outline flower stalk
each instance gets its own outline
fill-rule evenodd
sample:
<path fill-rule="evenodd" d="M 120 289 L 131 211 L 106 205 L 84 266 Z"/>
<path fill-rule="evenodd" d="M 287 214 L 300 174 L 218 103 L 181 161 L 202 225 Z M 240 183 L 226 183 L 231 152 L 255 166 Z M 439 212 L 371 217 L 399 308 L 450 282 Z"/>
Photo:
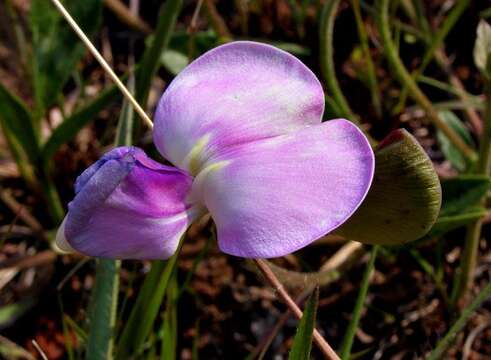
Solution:
<path fill-rule="evenodd" d="M 295 316 L 299 321 L 303 315 L 302 311 L 295 302 L 290 296 L 276 276 L 268 265 L 266 261 L 262 259 L 254 259 L 255 263 L 265 278 L 268 282 L 275 290 L 284 303 Z M 314 341 L 317 345 L 326 358 L 333 360 L 339 360 L 339 357 L 329 344 L 315 328 L 313 334 Z"/>

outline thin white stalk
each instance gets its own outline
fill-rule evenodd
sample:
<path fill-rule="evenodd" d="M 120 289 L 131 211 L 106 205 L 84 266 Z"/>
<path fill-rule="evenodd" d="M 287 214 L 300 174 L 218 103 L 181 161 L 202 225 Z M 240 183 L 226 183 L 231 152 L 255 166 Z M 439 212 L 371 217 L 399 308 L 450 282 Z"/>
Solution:
<path fill-rule="evenodd" d="M 120 80 L 100 53 L 90 41 L 82 30 L 60 2 L 59 0 L 52 0 L 53 3 L 85 45 L 118 87 L 129 102 L 131 103 L 135 110 L 140 116 L 145 124 L 151 129 L 153 128 L 153 123 L 149 117 Z"/>

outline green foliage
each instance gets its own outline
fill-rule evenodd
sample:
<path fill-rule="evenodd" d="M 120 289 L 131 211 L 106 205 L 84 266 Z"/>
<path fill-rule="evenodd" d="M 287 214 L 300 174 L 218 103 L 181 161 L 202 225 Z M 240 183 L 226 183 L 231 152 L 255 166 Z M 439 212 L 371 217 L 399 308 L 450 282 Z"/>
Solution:
<path fill-rule="evenodd" d="M 95 284 L 92 292 L 88 315 L 90 323 L 89 324 L 90 329 L 88 333 L 86 356 L 86 360 L 105 360 L 112 359 L 113 355 L 115 328 L 115 324 L 119 286 L 119 275 L 120 261 L 104 259 L 97 260 Z"/>
<path fill-rule="evenodd" d="M 306 303 L 302 318 L 299 323 L 292 347 L 288 359 L 291 360 L 309 360 L 312 346 L 313 333 L 315 325 L 319 293 L 319 288 L 316 288 L 313 294 L 309 298 Z"/>
<path fill-rule="evenodd" d="M 464 155 L 448 138 L 442 131 L 438 130 L 437 133 L 437 139 L 440 145 L 440 147 L 446 159 L 459 171 L 465 171 L 469 165 Z M 443 111 L 439 112 L 441 119 L 459 135 L 465 143 L 467 143 L 470 147 L 475 148 L 474 143 L 468 129 L 463 124 L 457 116 L 452 111 Z"/>
<path fill-rule="evenodd" d="M 440 340 L 435 348 L 429 355 L 426 360 L 438 360 L 443 358 L 443 356 L 448 348 L 453 342 L 458 334 L 464 327 L 467 323 L 471 315 L 491 296 L 491 283 L 489 283 L 479 294 L 475 299 L 470 305 L 466 307 L 460 316 L 444 337 Z"/>
<path fill-rule="evenodd" d="M 147 275 L 133 307 L 128 320 L 125 325 L 120 339 L 118 345 L 116 358 L 121 360 L 126 359 L 131 355 L 137 355 L 141 353 L 145 341 L 151 331 L 159 312 L 160 307 L 165 296 L 172 273 L 175 271 L 176 263 L 182 241 L 179 248 L 173 256 L 167 262 L 159 261 L 154 261 L 151 270 Z"/>
<path fill-rule="evenodd" d="M 61 16 L 50 1 L 42 0 L 32 0 L 30 22 L 32 33 L 33 65 L 32 69 L 33 77 L 33 84 L 36 97 L 37 107 L 39 113 L 55 103 L 63 87 L 74 70 L 78 62 L 85 53 L 85 48 L 71 28 Z M 97 31 L 101 18 L 102 0 L 85 0 L 83 1 L 65 1 L 66 8 L 89 38 Z"/>
<path fill-rule="evenodd" d="M 479 205 L 480 200 L 485 196 L 489 189 L 491 184 L 491 180 L 488 176 L 482 175 L 463 175 L 454 178 L 443 180 L 442 183 L 443 204 L 437 221 L 428 235 L 429 237 L 440 236 L 447 232 L 467 224 L 481 217 L 486 214 L 486 209 Z"/>
<path fill-rule="evenodd" d="M 406 131 L 400 129 L 393 132 L 381 142 L 375 151 L 375 175 L 372 185 L 366 198 L 359 208 L 349 220 L 336 230 L 337 233 L 349 239 L 371 244 L 396 245 L 403 244 L 418 239 L 427 233 L 436 221 L 441 206 L 441 191 L 439 179 L 430 160 L 415 138 Z"/>
<path fill-rule="evenodd" d="M 33 123 L 33 119 L 29 111 L 23 102 L 9 91 L 0 83 L 0 121 L 3 129 L 7 132 L 19 143 L 27 158 L 31 161 L 35 161 L 39 155 L 39 143 L 37 134 L 34 130 Z"/>

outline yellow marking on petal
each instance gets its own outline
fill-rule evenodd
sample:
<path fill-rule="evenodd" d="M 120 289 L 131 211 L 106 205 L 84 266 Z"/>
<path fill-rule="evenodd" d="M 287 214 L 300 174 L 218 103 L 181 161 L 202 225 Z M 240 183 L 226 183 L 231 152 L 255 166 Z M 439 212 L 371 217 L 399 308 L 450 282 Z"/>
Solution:
<path fill-rule="evenodd" d="M 187 155 L 184 160 L 184 164 L 186 164 L 189 171 L 194 177 L 200 172 L 201 166 L 204 160 L 202 156 L 203 152 L 210 140 L 210 135 L 206 134 L 198 140 Z"/>
<path fill-rule="evenodd" d="M 206 177 L 212 173 L 218 171 L 228 165 L 232 161 L 228 160 L 224 160 L 213 163 L 211 163 L 204 167 L 196 176 L 194 180 L 192 190 L 187 199 L 186 199 L 188 203 L 195 204 L 199 204 L 205 206 L 203 197 L 202 184 Z"/>

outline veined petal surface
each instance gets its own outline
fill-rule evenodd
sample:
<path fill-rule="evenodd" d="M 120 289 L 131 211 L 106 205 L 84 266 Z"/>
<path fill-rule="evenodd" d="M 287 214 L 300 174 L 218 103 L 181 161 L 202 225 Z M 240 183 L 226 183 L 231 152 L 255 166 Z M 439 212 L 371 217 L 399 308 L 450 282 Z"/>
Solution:
<path fill-rule="evenodd" d="M 81 253 L 91 256 L 126 259 L 164 259 L 169 257 L 175 252 L 180 238 L 196 214 L 196 208 L 192 208 L 186 201 L 192 185 L 192 177 L 180 170 L 160 164 L 148 158 L 142 150 L 132 147 L 119 147 L 108 153 L 79 176 L 76 183 L 76 196 L 69 206 L 69 211 L 57 236 L 57 241 L 62 249 L 70 247 Z"/>
<path fill-rule="evenodd" d="M 306 66 L 293 56 L 272 46 L 255 42 L 239 41 L 220 46 L 204 54 L 183 70 L 172 82 L 164 93 L 159 103 L 154 120 L 154 141 L 161 154 L 175 165 L 193 173 L 211 156 L 230 146 L 293 132 L 308 126 L 320 123 L 324 108 L 324 96 L 322 88 L 317 78 Z"/>
<path fill-rule="evenodd" d="M 206 205 L 216 223 L 219 247 L 228 254 L 250 258 L 266 258 L 282 256 L 304 247 L 342 224 L 358 207 L 365 197 L 372 181 L 374 166 L 374 154 L 366 138 L 355 125 L 346 120 L 338 119 L 304 129 L 296 133 L 263 140 L 234 147 L 209 160 L 208 165 L 197 177 L 193 186 L 193 196 Z"/>

